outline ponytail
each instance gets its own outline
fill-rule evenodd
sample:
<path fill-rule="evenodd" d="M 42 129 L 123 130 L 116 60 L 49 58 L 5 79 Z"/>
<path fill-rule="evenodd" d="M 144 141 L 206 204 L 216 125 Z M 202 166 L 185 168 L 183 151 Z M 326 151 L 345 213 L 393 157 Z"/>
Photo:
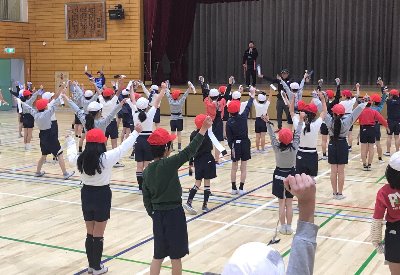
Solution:
<path fill-rule="evenodd" d="M 145 111 L 146 110 L 143 110 L 139 109 L 138 112 L 139 110 L 138 118 L 141 123 L 142 123 L 147 119 L 147 115 Z"/>
<path fill-rule="evenodd" d="M 339 115 L 335 115 L 334 120 L 334 127 L 333 131 L 334 133 L 334 137 L 335 139 L 339 138 L 341 130 L 341 121 L 342 115 L 338 116 Z"/>
<path fill-rule="evenodd" d="M 303 131 L 304 136 L 306 133 L 311 131 L 311 123 L 315 120 L 316 114 L 311 112 L 306 112 L 306 118 L 307 118 L 305 122 L 305 127 Z"/>
<path fill-rule="evenodd" d="M 95 118 L 98 112 L 99 111 L 90 111 L 92 112 L 88 112 L 88 115 L 87 113 L 85 118 L 86 120 L 85 127 L 87 131 L 91 130 L 91 129 L 95 128 Z"/>

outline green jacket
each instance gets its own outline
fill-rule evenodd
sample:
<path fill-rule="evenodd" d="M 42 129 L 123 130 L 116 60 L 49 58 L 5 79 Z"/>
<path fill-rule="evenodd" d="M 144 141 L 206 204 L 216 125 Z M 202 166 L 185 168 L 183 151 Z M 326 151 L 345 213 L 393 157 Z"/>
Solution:
<path fill-rule="evenodd" d="M 147 212 L 151 217 L 153 210 L 168 210 L 176 208 L 182 205 L 182 189 L 178 175 L 178 169 L 186 162 L 190 160 L 190 158 L 194 156 L 202 143 L 204 136 L 198 133 L 196 136 L 186 148 L 176 155 L 158 160 L 151 163 L 149 165 L 143 172 L 143 201 Z"/>

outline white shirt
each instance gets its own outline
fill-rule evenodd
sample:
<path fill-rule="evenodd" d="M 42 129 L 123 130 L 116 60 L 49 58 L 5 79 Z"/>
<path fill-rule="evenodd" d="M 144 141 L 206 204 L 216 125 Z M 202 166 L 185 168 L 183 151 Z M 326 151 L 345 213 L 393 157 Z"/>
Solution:
<path fill-rule="evenodd" d="M 244 101 L 246 102 L 241 102 L 239 114 L 242 114 L 245 109 L 247 105 L 248 101 Z"/>
<path fill-rule="evenodd" d="M 55 112 L 54 112 L 51 117 L 51 121 L 57 121 L 57 118 L 56 117 Z M 50 109 L 54 104 L 54 100 L 52 100 L 52 101 L 48 103 L 48 108 Z M 61 101 L 61 98 L 60 99 Z"/>
<path fill-rule="evenodd" d="M 320 129 L 320 128 L 323 121 L 320 117 L 310 124 L 310 132 L 306 132 L 304 135 L 305 122 L 303 125 L 302 130 L 300 137 L 300 143 L 299 147 L 316 148 L 317 148 L 318 140 L 318 136 Z M 294 128 L 296 129 L 299 122 L 299 117 L 294 115 L 293 120 Z"/>
<path fill-rule="evenodd" d="M 106 152 L 101 156 L 102 162 L 102 173 L 100 174 L 96 173 L 94 176 L 90 176 L 84 173 L 81 174 L 80 178 L 84 185 L 97 186 L 102 186 L 110 184 L 111 175 L 113 166 L 130 150 L 131 150 L 139 134 L 135 131 L 130 134 L 128 138 L 126 139 L 116 148 Z M 67 151 L 67 155 L 69 162 L 73 165 L 77 165 L 78 156 L 76 148 L 75 140 L 71 137 L 67 140 L 68 144 Z"/>
<path fill-rule="evenodd" d="M 343 105 L 345 109 L 345 113 L 348 114 L 352 113 L 354 104 L 356 103 L 356 97 L 351 98 L 353 99 L 348 100 L 344 100 L 339 103 L 339 104 Z"/>
<path fill-rule="evenodd" d="M 135 125 L 141 123 L 143 131 L 140 135 L 149 135 L 148 131 L 149 132 L 152 132 L 153 130 L 153 120 L 157 110 L 153 105 L 147 112 L 147 117 L 145 121 L 141 122 L 140 121 L 138 117 L 139 116 L 139 112 L 136 112 L 132 109 L 133 120 Z M 143 133 L 143 132 L 147 132 L 148 133 Z"/>
<path fill-rule="evenodd" d="M 103 117 L 107 117 L 113 110 L 117 104 L 118 98 L 117 96 L 113 96 L 113 98 L 107 101 L 104 100 L 103 96 L 99 96 L 99 100 L 102 105 L 103 105 L 102 114 Z"/>
<path fill-rule="evenodd" d="M 266 101 L 264 104 L 260 104 L 257 100 L 254 100 L 254 106 L 256 113 L 256 117 L 261 117 L 262 115 L 266 115 L 267 113 L 268 108 L 270 104 L 270 101 Z"/>

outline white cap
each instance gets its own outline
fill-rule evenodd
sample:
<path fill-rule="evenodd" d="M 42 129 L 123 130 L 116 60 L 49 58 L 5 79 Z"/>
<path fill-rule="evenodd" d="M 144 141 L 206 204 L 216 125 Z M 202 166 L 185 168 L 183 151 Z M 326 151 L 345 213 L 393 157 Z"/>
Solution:
<path fill-rule="evenodd" d="M 235 99 L 240 99 L 241 97 L 241 93 L 238 91 L 234 91 L 232 94 L 232 98 Z"/>
<path fill-rule="evenodd" d="M 211 89 L 209 92 L 209 96 L 212 97 L 220 96 L 219 95 L 219 93 L 217 89 Z"/>
<path fill-rule="evenodd" d="M 156 85 L 152 85 L 151 88 L 151 90 L 157 90 L 158 92 L 159 87 Z"/>
<path fill-rule="evenodd" d="M 50 100 L 54 95 L 55 94 L 50 92 L 46 92 L 42 94 L 42 99 Z"/>
<path fill-rule="evenodd" d="M 136 107 L 139 109 L 143 110 L 147 108 L 149 104 L 149 103 L 148 99 L 142 97 L 140 98 L 136 101 Z"/>
<path fill-rule="evenodd" d="M 257 98 L 259 102 L 260 101 L 266 101 L 266 95 L 262 94 L 259 94 Z"/>
<path fill-rule="evenodd" d="M 88 106 L 87 111 L 89 112 L 94 111 L 98 111 L 102 109 L 103 107 L 104 106 L 96 101 L 91 102 Z"/>
<path fill-rule="evenodd" d="M 122 95 L 129 95 L 130 92 L 128 91 L 130 90 L 124 89 L 122 91 Z"/>
<path fill-rule="evenodd" d="M 294 82 L 290 84 L 290 89 L 295 90 L 299 90 L 300 88 L 299 84 L 296 82 Z"/>
<path fill-rule="evenodd" d="M 94 94 L 92 90 L 86 90 L 84 94 L 85 97 L 92 97 Z"/>
<path fill-rule="evenodd" d="M 285 275 L 285 268 L 283 260 L 281 256 L 278 251 L 267 245 L 263 243 L 255 242 L 251 242 L 238 247 L 227 263 L 224 268 L 222 275 Z"/>
<path fill-rule="evenodd" d="M 400 171 L 400 152 L 397 152 L 393 154 L 390 159 L 389 164 L 391 167 L 392 168 L 397 171 Z"/>

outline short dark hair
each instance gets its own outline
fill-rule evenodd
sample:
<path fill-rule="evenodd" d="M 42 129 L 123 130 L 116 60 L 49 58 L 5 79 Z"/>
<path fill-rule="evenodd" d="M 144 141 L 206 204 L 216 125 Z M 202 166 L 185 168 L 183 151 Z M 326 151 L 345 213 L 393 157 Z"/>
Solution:
<path fill-rule="evenodd" d="M 165 152 L 170 149 L 172 143 L 170 142 L 166 143 L 168 144 L 162 145 L 151 145 L 151 149 L 153 157 L 154 158 L 161 158 L 163 157 Z"/>
<path fill-rule="evenodd" d="M 387 181 L 392 189 L 395 189 L 400 190 L 400 171 L 398 171 L 394 169 L 389 165 L 388 164 L 385 174 Z"/>

